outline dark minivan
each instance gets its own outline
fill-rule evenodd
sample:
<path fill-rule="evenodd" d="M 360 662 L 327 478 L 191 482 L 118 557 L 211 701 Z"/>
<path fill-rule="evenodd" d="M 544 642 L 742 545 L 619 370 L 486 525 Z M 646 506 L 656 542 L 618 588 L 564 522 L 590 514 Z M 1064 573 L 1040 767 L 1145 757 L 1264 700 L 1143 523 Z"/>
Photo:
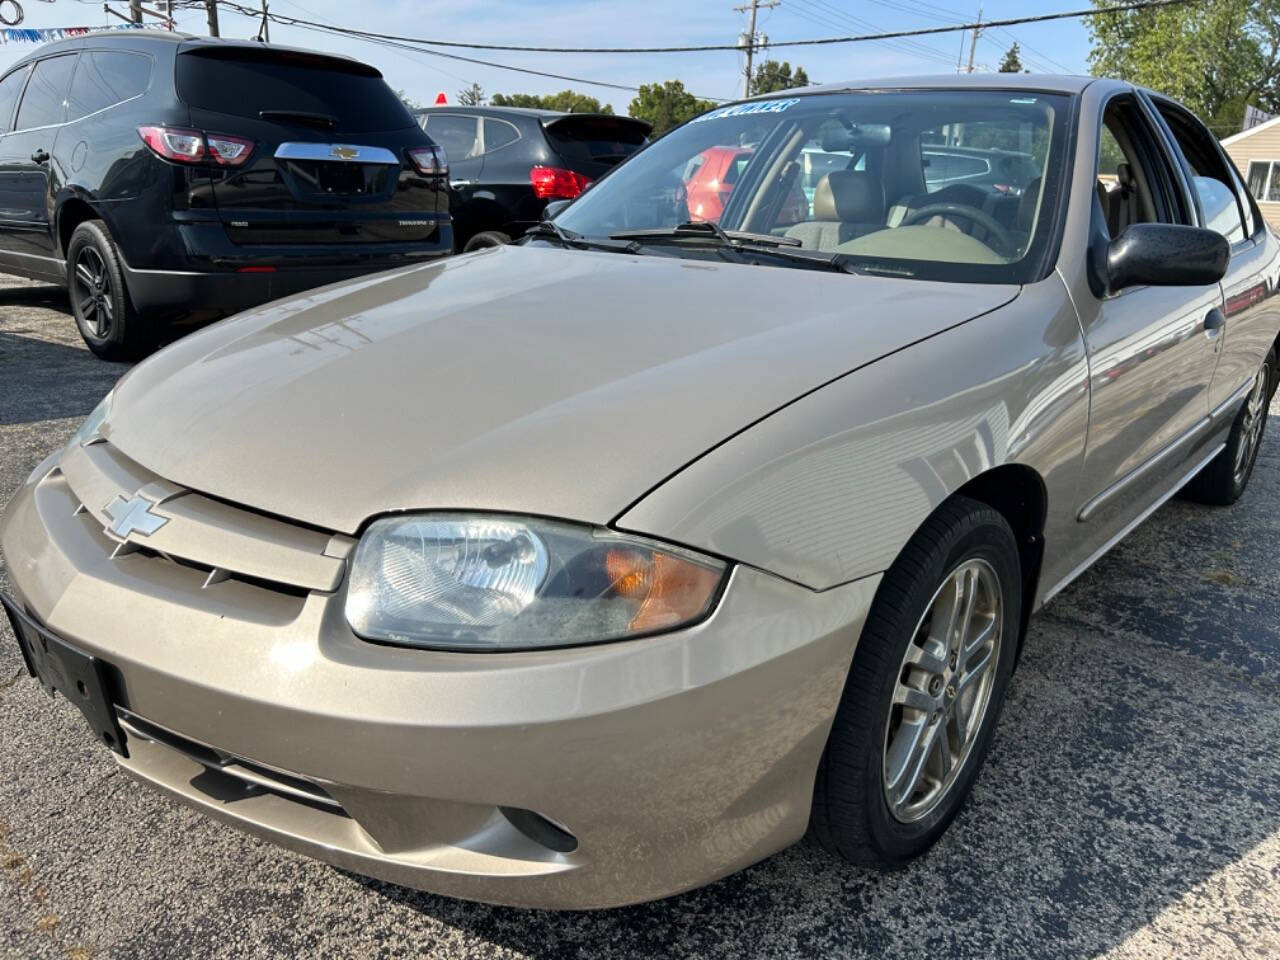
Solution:
<path fill-rule="evenodd" d="M 0 270 L 68 285 L 77 324 L 91 351 L 109 360 L 136 356 L 152 346 L 159 319 L 218 316 L 329 282 L 453 252 L 446 159 L 374 68 L 344 57 L 260 44 L 143 30 L 92 34 L 46 45 L 0 77 Z"/>
<path fill-rule="evenodd" d="M 589 185 L 646 144 L 652 127 L 642 120 L 605 114 L 567 113 L 533 109 L 489 106 L 458 107 L 440 106 L 414 111 L 423 127 L 446 152 L 451 165 L 454 235 L 458 249 L 463 252 L 510 242 L 541 218 L 543 209 L 550 200 L 575 198 Z"/>

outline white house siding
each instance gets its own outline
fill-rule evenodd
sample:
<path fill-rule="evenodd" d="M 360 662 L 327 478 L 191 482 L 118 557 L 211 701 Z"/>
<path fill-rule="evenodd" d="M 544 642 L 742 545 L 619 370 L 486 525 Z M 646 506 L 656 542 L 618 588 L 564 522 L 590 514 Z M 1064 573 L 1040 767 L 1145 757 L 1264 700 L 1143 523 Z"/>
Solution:
<path fill-rule="evenodd" d="M 1280 161 L 1280 123 L 1269 122 L 1244 135 L 1238 135 L 1223 142 L 1224 149 L 1236 165 L 1241 175 L 1247 181 L 1250 163 L 1254 161 Z M 1280 202 L 1263 201 L 1259 200 L 1258 204 L 1263 216 L 1275 229 L 1280 230 Z"/>

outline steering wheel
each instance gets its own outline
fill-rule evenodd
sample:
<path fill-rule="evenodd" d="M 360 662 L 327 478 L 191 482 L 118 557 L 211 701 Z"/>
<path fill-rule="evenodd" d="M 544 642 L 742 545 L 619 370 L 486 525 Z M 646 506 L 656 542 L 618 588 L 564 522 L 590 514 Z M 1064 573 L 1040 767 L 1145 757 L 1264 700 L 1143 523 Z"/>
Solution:
<path fill-rule="evenodd" d="M 911 213 L 901 222 L 900 226 L 914 225 L 936 216 L 960 217 L 981 226 L 995 239 L 997 247 L 996 252 L 1004 256 L 1012 256 L 1016 245 L 1007 229 L 993 217 L 982 210 L 965 204 L 955 203 L 934 203 L 921 208 Z"/>

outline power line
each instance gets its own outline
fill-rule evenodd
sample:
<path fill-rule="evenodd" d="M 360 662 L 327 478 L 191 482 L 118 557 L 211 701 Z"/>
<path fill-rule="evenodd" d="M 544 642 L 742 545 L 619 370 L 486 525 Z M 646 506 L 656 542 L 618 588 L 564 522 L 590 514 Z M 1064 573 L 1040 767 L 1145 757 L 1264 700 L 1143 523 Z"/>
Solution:
<path fill-rule="evenodd" d="M 1017 25 L 1097 16 L 1106 14 L 1205 2 L 1205 0 L 1144 0 L 1101 7 L 970 23 L 961 23 L 915 29 L 868 34 L 770 42 L 770 48 L 804 47 L 898 39 L 970 30 L 1008 27 Z M 556 47 L 492 44 L 442 40 L 372 32 L 351 28 L 333 28 L 317 22 L 270 12 L 270 20 L 285 25 L 319 28 L 354 36 L 405 43 L 465 49 L 532 53 L 615 54 L 659 53 L 686 53 L 739 50 L 736 44 L 715 44 L 657 47 Z M 257 18 L 262 12 L 227 0 L 220 0 L 222 6 Z"/>
<path fill-rule="evenodd" d="M 341 29 L 340 25 L 331 19 L 324 16 L 294 0 L 277 0 L 302 11 L 336 28 Z M 464 77 L 443 69 L 437 65 L 436 69 L 442 74 L 464 84 L 470 84 L 476 82 L 474 77 Z M 389 49 L 399 57 L 410 62 L 421 62 L 410 56 L 401 48 L 382 42 L 381 45 Z M 366 38 L 366 42 L 375 43 L 379 42 Z M 415 48 L 415 52 L 420 52 Z"/>
<path fill-rule="evenodd" d="M 639 93 L 639 87 L 543 71 L 454 54 L 436 50 L 425 49 L 391 36 L 372 33 L 269 13 L 269 19 L 282 25 L 351 37 L 390 48 L 410 51 L 418 54 L 444 58 L 523 74 L 567 81 L 571 83 L 597 86 L 632 93 Z M 245 7 L 227 0 L 219 0 L 219 6 L 256 19 L 261 19 L 261 11 Z M 696 98 L 717 102 L 727 102 L 725 97 L 700 97 Z M 188 6 L 193 0 L 186 0 Z"/>
<path fill-rule="evenodd" d="M 1013 42 L 1017 42 L 1021 48 L 1027 51 L 1035 57 L 1052 68 L 1059 69 L 1066 73 L 1070 73 L 1071 69 L 1066 66 L 1061 62 L 1051 57 L 1022 40 L 1006 29 L 1001 29 L 1001 32 L 1010 38 Z"/>
<path fill-rule="evenodd" d="M 843 12 L 823 0 L 800 0 L 808 9 L 797 9 L 793 8 L 791 12 L 819 25 L 844 29 L 853 26 L 861 29 L 880 30 L 878 25 Z M 896 51 L 950 65 L 951 61 L 949 54 L 918 41 L 908 40 L 879 41 L 882 46 Z M 820 20 L 815 13 L 823 15 Z"/>

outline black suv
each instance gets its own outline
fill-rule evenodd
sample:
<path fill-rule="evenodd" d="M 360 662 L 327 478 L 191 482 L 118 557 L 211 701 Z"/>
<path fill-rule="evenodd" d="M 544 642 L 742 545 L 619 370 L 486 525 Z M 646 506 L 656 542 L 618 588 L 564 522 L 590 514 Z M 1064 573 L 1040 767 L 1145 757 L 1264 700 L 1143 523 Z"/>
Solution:
<path fill-rule="evenodd" d="M 509 242 L 541 218 L 543 209 L 550 200 L 575 198 L 592 182 L 645 145 L 652 126 L 634 118 L 601 114 L 567 113 L 520 108 L 443 106 L 416 110 L 415 115 L 434 141 L 443 147 L 449 158 L 452 176 L 454 235 L 458 249 L 464 252 Z"/>
<path fill-rule="evenodd" d="M 148 349 L 160 318 L 219 316 L 330 281 L 453 252 L 445 158 L 373 67 L 347 58 L 254 43 L 201 38 L 163 31 L 92 34 L 43 46 L 0 79 L 0 270 L 68 285 L 76 321 L 89 348 L 104 358 L 128 358 Z"/>

